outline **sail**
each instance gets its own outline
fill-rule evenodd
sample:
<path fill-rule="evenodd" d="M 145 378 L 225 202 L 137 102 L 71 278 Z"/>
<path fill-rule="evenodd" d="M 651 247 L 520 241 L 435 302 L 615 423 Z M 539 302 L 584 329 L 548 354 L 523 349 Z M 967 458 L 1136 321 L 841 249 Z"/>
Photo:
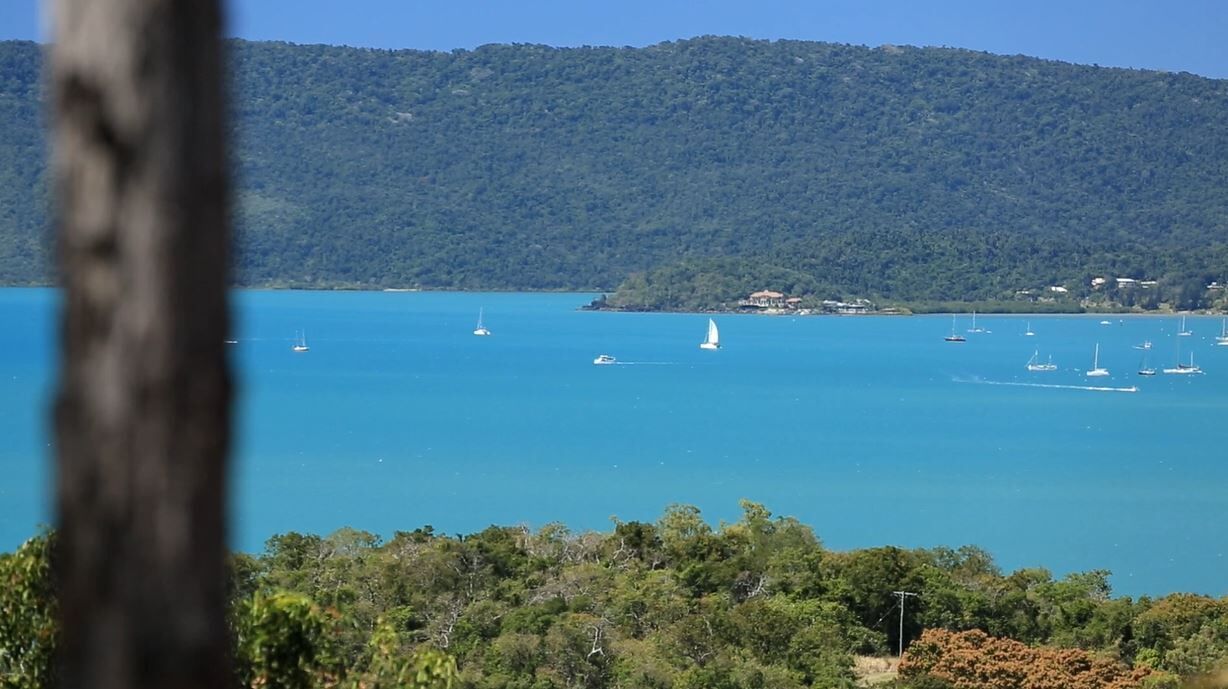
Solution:
<path fill-rule="evenodd" d="M 709 319 L 708 329 L 706 342 L 710 344 L 719 346 L 719 334 L 717 326 L 713 319 Z"/>

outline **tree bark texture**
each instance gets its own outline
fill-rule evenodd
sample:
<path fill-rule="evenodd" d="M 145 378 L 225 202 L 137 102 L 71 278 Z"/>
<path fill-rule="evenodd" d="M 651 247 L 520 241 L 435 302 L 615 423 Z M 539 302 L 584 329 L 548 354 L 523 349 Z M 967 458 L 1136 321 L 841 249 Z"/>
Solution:
<path fill-rule="evenodd" d="M 229 232 L 223 105 L 220 0 L 53 0 L 54 32 L 50 72 L 60 270 L 64 288 L 61 376 L 55 413 L 59 550 L 56 566 L 60 600 L 60 682 L 64 687 L 120 689 L 222 688 L 232 686 L 224 611 L 226 456 L 229 446 L 231 385 L 226 357 Z"/>

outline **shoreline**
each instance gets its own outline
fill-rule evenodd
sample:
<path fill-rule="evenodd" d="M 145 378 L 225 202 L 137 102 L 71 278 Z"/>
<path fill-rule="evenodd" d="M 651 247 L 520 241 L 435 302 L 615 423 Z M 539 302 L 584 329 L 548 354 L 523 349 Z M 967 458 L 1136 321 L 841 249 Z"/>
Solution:
<path fill-rule="evenodd" d="M 616 313 L 660 314 L 783 317 L 834 317 L 839 318 L 955 316 L 972 314 L 974 310 L 955 311 L 951 310 L 915 312 L 904 309 L 895 311 L 881 310 L 858 314 L 848 313 L 819 313 L 777 312 L 769 313 L 741 310 L 641 309 L 617 308 L 594 308 L 590 306 L 582 306 L 578 310 L 592 312 Z M 1228 317 L 1228 312 L 1212 310 L 1188 311 L 1103 311 L 1087 310 L 1078 312 L 1068 311 L 982 311 L 978 309 L 974 311 L 978 316 L 993 317 L 1057 317 L 1068 318 L 1091 317 L 1165 317 L 1188 316 Z"/>
<path fill-rule="evenodd" d="M 674 314 L 738 316 L 797 317 L 844 317 L 955 316 L 974 313 L 988 317 L 1015 316 L 1042 317 L 1074 317 L 1093 316 L 1138 317 L 1209 316 L 1228 317 L 1228 311 L 1211 309 L 1170 311 L 1152 310 L 1098 310 L 1090 307 L 1080 311 L 1014 311 L 973 309 L 955 310 L 913 311 L 908 306 L 894 307 L 861 313 L 798 312 L 804 310 L 766 313 L 739 309 L 649 309 L 606 307 L 594 307 L 591 302 L 576 308 L 581 311 L 613 313 Z M 333 287 L 258 286 L 231 286 L 228 290 L 237 292 L 336 292 L 405 294 L 410 293 L 475 294 L 544 294 L 607 295 L 611 290 L 591 289 L 477 289 L 367 287 L 355 286 Z M 21 285 L 0 285 L 0 290 L 62 290 L 61 286 L 53 284 L 25 284 Z M 960 302 L 944 302 L 952 305 Z M 961 302 L 968 304 L 985 302 Z"/>

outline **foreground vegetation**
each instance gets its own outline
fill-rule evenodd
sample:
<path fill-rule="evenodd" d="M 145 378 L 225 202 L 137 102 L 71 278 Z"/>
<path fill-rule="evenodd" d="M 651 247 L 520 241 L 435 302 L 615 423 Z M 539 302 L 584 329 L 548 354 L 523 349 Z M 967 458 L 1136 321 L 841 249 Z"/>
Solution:
<path fill-rule="evenodd" d="M 1225 82 L 1189 75 L 1091 67 L 957 50 L 707 37 L 640 48 L 553 48 L 529 45 L 492 45 L 446 53 L 231 42 L 238 239 L 236 278 L 241 285 L 485 289 L 612 289 L 634 274 L 680 273 L 707 259 L 739 259 L 751 289 L 786 289 L 776 276 L 824 294 L 915 302 L 1013 299 L 1016 291 L 1060 284 L 1079 289 L 1096 274 L 1158 280 L 1159 301 L 1196 309 L 1202 286 L 1228 271 L 1228 89 Z M 47 202 L 39 45 L 0 41 L 0 285 L 48 281 Z M 690 284 L 681 280 L 652 303 L 678 307 Z M 700 291 L 701 305 L 716 305 L 718 296 Z"/>
<path fill-rule="evenodd" d="M 498 688 L 627 687 L 761 688 L 849 687 L 855 684 L 854 656 L 891 654 L 900 641 L 896 590 L 918 592 L 905 609 L 903 632 L 907 652 L 897 682 L 901 687 L 1002 689 L 1173 687 L 1180 677 L 1197 677 L 1228 660 L 1228 600 L 1184 593 L 1153 598 L 1112 597 L 1105 571 L 1080 572 L 1056 579 L 1040 568 L 1001 573 L 988 554 L 974 547 L 910 550 L 886 547 L 839 553 L 825 549 L 810 528 L 790 518 L 773 517 L 763 506 L 744 501 L 741 520 L 712 528 L 693 507 L 671 506 L 655 524 L 619 521 L 609 533 L 573 533 L 557 523 L 536 530 L 498 526 L 465 536 L 444 536 L 427 527 L 396 534 L 386 542 L 372 534 L 346 528 L 326 537 L 290 533 L 272 537 L 260 556 L 235 554 L 230 571 L 231 613 L 238 669 L 237 687 L 393 686 Z M 54 590 L 47 572 L 55 536 L 47 534 L 0 558 L 0 687 L 48 686 L 54 642 Z"/>

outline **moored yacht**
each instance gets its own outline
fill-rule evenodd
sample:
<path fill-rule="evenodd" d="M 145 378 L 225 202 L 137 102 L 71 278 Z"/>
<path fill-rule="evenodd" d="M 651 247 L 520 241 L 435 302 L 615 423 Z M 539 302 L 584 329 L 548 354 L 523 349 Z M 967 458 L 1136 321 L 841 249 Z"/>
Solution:
<path fill-rule="evenodd" d="M 1096 342 L 1094 354 L 1093 368 L 1087 371 L 1085 375 L 1089 377 L 1102 377 L 1109 376 L 1110 374 L 1109 370 L 1099 366 L 1098 359 L 1099 346 Z"/>
<path fill-rule="evenodd" d="M 473 332 L 474 336 L 490 336 L 492 333 L 484 325 L 483 321 L 484 309 L 479 309 L 479 317 L 475 328 Z"/>
<path fill-rule="evenodd" d="M 959 343 L 966 342 L 966 338 L 956 333 L 955 324 L 956 319 L 954 314 L 952 314 L 952 325 L 951 334 L 943 338 L 947 342 Z"/>
<path fill-rule="evenodd" d="M 1057 370 L 1057 366 L 1052 361 L 1052 357 L 1050 356 L 1048 361 L 1044 363 L 1039 362 L 1038 357 L 1038 350 L 1036 350 L 1030 359 L 1027 364 L 1027 370 L 1035 372 L 1045 372 Z"/>

